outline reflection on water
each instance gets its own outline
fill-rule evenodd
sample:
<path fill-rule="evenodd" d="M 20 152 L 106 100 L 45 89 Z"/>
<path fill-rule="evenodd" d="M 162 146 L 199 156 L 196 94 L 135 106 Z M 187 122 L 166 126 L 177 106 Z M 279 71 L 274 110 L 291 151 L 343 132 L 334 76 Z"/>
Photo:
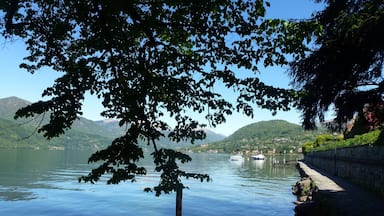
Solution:
<path fill-rule="evenodd" d="M 235 166 L 244 166 L 244 160 L 229 160 L 229 163 Z"/>
<path fill-rule="evenodd" d="M 254 164 L 256 169 L 263 169 L 264 167 L 265 160 L 254 160 L 253 163 Z"/>
<path fill-rule="evenodd" d="M 133 211 L 137 215 L 174 215 L 174 194 L 157 197 L 152 194 L 144 193 L 143 188 L 158 184 L 160 174 L 156 174 L 149 158 L 141 162 L 147 169 L 149 175 L 137 178 L 137 183 L 123 183 L 119 185 L 107 185 L 100 183 L 94 185 L 82 183 L 78 183 L 77 178 L 82 175 L 86 175 L 93 166 L 86 163 L 91 152 L 14 150 L 8 150 L 0 149 L 0 200 L 9 202 L 0 202 L 0 215 L 126 215 Z M 182 164 L 182 169 L 193 172 L 208 173 L 214 181 L 206 183 L 194 180 L 184 180 L 185 185 L 191 188 L 184 191 L 183 202 L 184 215 L 293 215 L 293 202 L 295 198 L 291 193 L 291 185 L 298 180 L 298 173 L 293 165 L 285 165 L 274 163 L 285 159 L 281 157 L 269 157 L 265 160 L 254 160 L 247 158 L 243 161 L 229 161 L 229 154 L 192 154 L 192 163 Z M 291 159 L 287 156 L 286 160 L 295 160 L 294 155 Z"/>
<path fill-rule="evenodd" d="M 231 165 L 235 165 L 240 168 L 238 174 L 243 177 L 248 178 L 259 178 L 276 179 L 280 179 L 291 176 L 297 176 L 297 171 L 294 165 L 295 163 L 284 164 L 283 161 L 296 161 L 296 156 L 291 156 L 277 156 L 269 157 L 264 160 L 255 160 L 247 158 L 247 159 L 241 162 L 239 161 L 231 161 Z"/>
<path fill-rule="evenodd" d="M 28 200 L 35 199 L 36 197 L 32 192 L 28 191 L 21 191 L 24 189 L 15 188 L 11 188 L 4 187 L 0 188 L 0 199 L 6 201 L 11 201 L 24 200 Z"/>
<path fill-rule="evenodd" d="M 87 167 L 87 158 L 90 152 L 47 151 L 24 150 L 22 149 L 17 150 L 13 149 L 0 149 L 0 198 L 7 201 L 36 199 L 37 195 L 30 190 L 39 188 L 50 189 L 57 189 L 56 187 L 49 184 L 49 182 L 55 181 L 76 180 L 73 169 L 78 169 L 82 167 Z M 83 172 L 77 176 L 77 177 L 85 173 Z M 68 168 L 68 172 L 64 171 Z M 58 170 L 63 170 L 62 173 Z"/>

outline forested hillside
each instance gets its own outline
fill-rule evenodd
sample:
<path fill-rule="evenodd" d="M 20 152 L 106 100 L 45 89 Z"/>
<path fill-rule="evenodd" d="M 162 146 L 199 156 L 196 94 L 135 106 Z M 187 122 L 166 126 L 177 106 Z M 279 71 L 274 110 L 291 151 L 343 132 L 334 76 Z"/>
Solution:
<path fill-rule="evenodd" d="M 0 148 L 23 148 L 46 149 L 100 149 L 105 147 L 111 143 L 113 139 L 122 135 L 125 128 L 118 127 L 118 120 L 113 120 L 93 121 L 85 118 L 81 118 L 73 124 L 72 129 L 68 131 L 63 135 L 57 138 L 53 138 L 52 140 L 46 140 L 42 135 L 37 133 L 36 127 L 43 122 L 47 121 L 47 115 L 44 119 L 42 116 L 34 119 L 21 119 L 17 121 L 13 119 L 14 113 L 20 108 L 29 104 L 31 102 L 15 97 L 10 97 L 8 98 L 0 99 Z M 206 129 L 207 138 L 205 140 L 196 142 L 196 144 L 200 144 L 217 141 L 225 138 L 223 135 L 217 134 Z M 165 138 L 164 138 L 159 141 L 159 145 L 165 147 L 172 147 L 174 148 L 187 146 L 191 144 L 187 142 L 176 143 L 172 142 Z M 145 145 L 144 141 L 141 145 Z"/>
<path fill-rule="evenodd" d="M 14 120 L 13 117 L 15 112 L 20 108 L 29 104 L 31 102 L 15 97 L 10 97 L 8 98 L 0 99 L 0 148 L 22 148 L 45 149 L 100 149 L 110 144 L 113 139 L 112 133 L 108 133 L 103 127 L 84 118 L 80 118 L 74 125 L 72 129 L 62 136 L 57 138 L 54 138 L 50 140 L 46 140 L 42 135 L 37 133 L 37 126 L 47 121 L 48 116 L 40 116 L 35 118 Z"/>
<path fill-rule="evenodd" d="M 215 142 L 208 145 L 202 145 L 192 149 L 195 151 L 208 151 L 212 150 L 222 152 L 250 151 L 257 150 L 266 152 L 275 150 L 276 153 L 291 152 L 297 152 L 305 142 L 312 141 L 315 139 L 316 135 L 320 133 L 320 131 L 305 131 L 301 126 L 281 120 L 272 120 L 270 121 L 263 121 L 251 124 L 239 129 L 234 133 L 232 135 L 221 141 Z"/>

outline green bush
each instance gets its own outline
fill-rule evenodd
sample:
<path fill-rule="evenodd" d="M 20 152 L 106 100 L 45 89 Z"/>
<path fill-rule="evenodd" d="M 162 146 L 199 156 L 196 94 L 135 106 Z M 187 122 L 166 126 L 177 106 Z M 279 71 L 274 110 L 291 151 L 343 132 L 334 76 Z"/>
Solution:
<path fill-rule="evenodd" d="M 306 153 L 312 151 L 314 147 L 314 142 L 307 142 L 303 144 L 302 149 L 303 153 Z"/>
<path fill-rule="evenodd" d="M 321 134 L 317 136 L 314 145 L 315 143 L 315 147 L 318 147 L 325 143 L 329 141 L 333 141 L 334 140 L 334 136 L 330 134 Z"/>
<path fill-rule="evenodd" d="M 337 148 L 348 147 L 352 146 L 365 145 L 383 145 L 384 135 L 381 130 L 376 130 L 361 135 L 357 135 L 352 138 L 346 139 L 342 139 L 342 135 L 337 136 L 336 141 L 335 141 L 333 136 L 329 134 L 323 134 L 318 136 L 312 146 L 314 148 L 310 149 L 311 148 L 310 144 L 305 144 L 304 143 L 303 148 L 304 153 L 309 151 L 307 150 L 309 149 L 315 151 L 322 151 Z M 306 150 L 305 152 L 304 150 L 305 148 Z"/>

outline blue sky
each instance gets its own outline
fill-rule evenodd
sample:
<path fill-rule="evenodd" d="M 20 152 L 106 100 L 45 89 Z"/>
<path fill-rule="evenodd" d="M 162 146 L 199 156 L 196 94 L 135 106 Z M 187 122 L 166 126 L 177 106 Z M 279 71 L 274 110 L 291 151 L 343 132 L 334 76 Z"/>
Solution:
<path fill-rule="evenodd" d="M 0 55 L 1 65 L 0 72 L 1 76 L 0 83 L 0 98 L 16 96 L 32 102 L 42 100 L 41 94 L 45 88 L 52 86 L 53 82 L 60 74 L 47 68 L 39 71 L 32 75 L 25 70 L 19 69 L 19 65 L 27 54 L 23 42 L 19 40 L 11 41 L 5 41 L 0 36 Z M 238 129 L 248 124 L 264 120 L 279 119 L 286 120 L 293 123 L 300 124 L 300 113 L 295 110 L 287 112 L 278 112 L 276 116 L 272 116 L 269 110 L 256 109 L 254 118 L 247 117 L 241 114 L 236 113 L 228 117 L 226 123 L 215 128 L 209 128 L 218 133 L 229 135 Z M 276 17 L 288 19 L 295 19 L 308 18 L 313 12 L 322 9 L 322 5 L 313 3 L 313 0 L 271 0 L 271 6 L 267 12 L 267 17 Z M 284 72 L 286 68 L 279 68 L 275 67 L 262 70 L 258 77 L 267 84 L 279 87 L 288 87 L 289 81 L 288 77 Z M 100 101 L 93 97 L 86 97 L 83 109 L 84 117 L 93 120 L 100 120 L 103 118 L 98 114 L 103 110 Z"/>

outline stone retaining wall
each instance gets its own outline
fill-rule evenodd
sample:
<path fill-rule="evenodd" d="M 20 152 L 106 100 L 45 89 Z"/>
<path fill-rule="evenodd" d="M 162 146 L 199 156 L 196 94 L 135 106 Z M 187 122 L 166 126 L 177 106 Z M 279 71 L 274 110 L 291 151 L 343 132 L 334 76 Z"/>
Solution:
<path fill-rule="evenodd" d="M 323 169 L 334 175 L 347 179 L 379 194 L 384 197 L 384 146 L 373 146 L 365 145 L 363 146 L 359 146 L 344 148 L 340 148 L 326 151 L 316 152 L 310 152 L 304 155 L 304 160 L 308 163 L 316 167 Z"/>

